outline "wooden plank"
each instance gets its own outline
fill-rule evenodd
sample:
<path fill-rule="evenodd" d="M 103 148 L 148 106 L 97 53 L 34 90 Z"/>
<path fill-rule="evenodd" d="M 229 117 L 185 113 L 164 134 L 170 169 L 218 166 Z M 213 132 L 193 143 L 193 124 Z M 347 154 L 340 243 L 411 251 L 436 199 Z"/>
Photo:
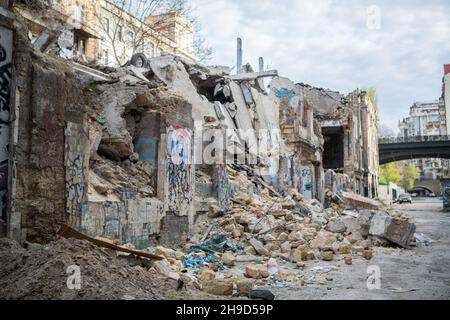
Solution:
<path fill-rule="evenodd" d="M 88 236 L 66 225 L 62 225 L 60 229 L 58 230 L 57 234 L 65 238 L 71 238 L 81 240 L 86 240 L 100 247 L 111 249 L 117 251 L 123 252 L 155 260 L 163 260 L 165 257 L 158 256 L 147 252 L 136 250 L 131 249 L 120 246 L 101 240 Z"/>
<path fill-rule="evenodd" d="M 203 236 L 200 241 L 202 243 L 204 242 L 210 233 L 214 226 L 214 224 L 211 224 L 208 228 Z"/>

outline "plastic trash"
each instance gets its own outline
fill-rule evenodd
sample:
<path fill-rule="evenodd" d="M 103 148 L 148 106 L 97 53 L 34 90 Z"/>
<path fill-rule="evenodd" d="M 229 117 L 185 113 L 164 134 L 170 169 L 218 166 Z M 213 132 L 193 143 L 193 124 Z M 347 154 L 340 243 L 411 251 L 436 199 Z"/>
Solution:
<path fill-rule="evenodd" d="M 288 283 L 284 282 L 274 282 L 276 283 L 272 283 L 271 286 L 276 287 L 288 287 L 289 285 Z"/>
<path fill-rule="evenodd" d="M 434 242 L 432 239 L 422 233 L 419 234 L 417 233 L 414 234 L 415 240 L 415 241 L 424 244 L 426 246 L 427 246 Z"/>
<path fill-rule="evenodd" d="M 219 234 L 215 234 L 208 240 L 200 244 L 195 245 L 191 247 L 190 252 L 200 252 L 202 251 L 209 254 L 213 254 L 216 252 L 222 253 L 226 251 L 231 251 L 235 252 L 243 248 L 238 244 L 232 244 L 227 242 L 227 236 Z"/>
<path fill-rule="evenodd" d="M 270 259 L 267 264 L 267 265 L 269 276 L 272 276 L 278 273 L 279 271 L 279 266 L 277 262 L 274 258 L 270 258 Z"/>
<path fill-rule="evenodd" d="M 214 263 L 215 261 L 214 257 L 210 256 L 205 259 L 206 258 L 188 258 L 183 260 L 183 265 L 186 267 L 201 267 L 208 266 L 209 263 Z"/>

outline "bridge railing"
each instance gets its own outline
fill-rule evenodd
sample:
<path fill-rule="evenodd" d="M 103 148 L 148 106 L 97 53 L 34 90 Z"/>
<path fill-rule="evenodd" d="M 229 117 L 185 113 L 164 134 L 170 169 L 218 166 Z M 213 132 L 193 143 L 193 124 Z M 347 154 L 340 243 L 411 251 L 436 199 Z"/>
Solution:
<path fill-rule="evenodd" d="M 388 137 L 380 138 L 379 140 L 379 144 L 386 144 L 405 143 L 422 142 L 443 141 L 450 141 L 450 136 L 448 135 L 434 135 L 430 136 L 421 136 L 399 137 Z"/>

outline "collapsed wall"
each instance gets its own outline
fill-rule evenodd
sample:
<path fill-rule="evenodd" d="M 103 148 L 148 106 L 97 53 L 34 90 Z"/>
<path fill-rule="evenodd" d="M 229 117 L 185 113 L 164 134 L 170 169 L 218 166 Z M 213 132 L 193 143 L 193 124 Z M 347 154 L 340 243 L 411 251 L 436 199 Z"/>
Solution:
<path fill-rule="evenodd" d="M 354 111 L 340 94 L 295 83 L 286 78 L 275 76 L 266 88 L 262 79 L 264 73 L 245 73 L 231 76 L 227 68 L 203 66 L 169 55 L 152 58 L 141 70 L 131 65 L 103 72 L 64 61 L 41 53 L 42 48 L 30 44 L 27 38 L 26 24 L 17 20 L 17 56 L 15 67 L 18 77 L 18 97 L 15 108 L 21 112 L 17 119 L 16 190 L 11 190 L 16 229 L 23 239 L 45 242 L 54 238 L 57 228 L 64 222 L 90 235 L 118 239 L 142 248 L 154 243 L 179 244 L 191 236 L 195 223 L 215 205 L 224 213 L 231 207 L 231 198 L 242 190 L 242 186 L 230 177 L 230 170 L 244 172 L 252 181 L 252 192 L 258 193 L 265 187 L 275 196 L 286 196 L 292 187 L 308 200 L 317 199 L 324 204 L 326 187 L 333 192 L 354 190 L 349 162 L 356 153 L 347 148 L 350 131 L 356 128 Z M 342 168 L 331 167 L 329 161 L 336 153 L 341 154 Z M 324 173 L 323 166 L 334 171 L 333 177 Z M 329 145 L 340 145 L 340 149 L 329 152 Z M 341 140 L 334 142 L 335 127 Z"/>
<path fill-rule="evenodd" d="M 22 238 L 43 243 L 53 239 L 60 224 L 69 224 L 90 235 L 118 239 L 142 248 L 154 243 L 179 244 L 190 235 L 197 213 L 209 211 L 211 205 L 218 205 L 223 211 L 229 207 L 231 196 L 239 191 L 239 186 L 228 179 L 227 164 L 246 170 L 265 186 L 272 186 L 274 192 L 282 192 L 296 184 L 300 192 L 305 191 L 304 184 L 292 181 L 295 174 L 291 172 L 292 185 L 279 184 L 280 149 L 285 157 L 295 159 L 294 155 L 281 136 L 278 124 L 279 113 L 275 94 L 257 86 L 252 82 L 231 80 L 225 73 L 188 63 L 170 56 L 164 56 L 150 60 L 150 68 L 138 71 L 132 67 L 109 74 L 110 81 L 98 81 L 82 72 L 74 71 L 70 64 L 40 54 L 29 49 L 23 59 L 34 68 L 26 68 L 24 62 L 17 64 L 17 70 L 24 70 L 20 79 L 21 120 L 19 125 L 17 161 L 17 211 L 22 212 Z M 214 153 L 223 152 L 223 161 L 213 162 L 204 161 L 209 150 L 204 146 L 213 141 Z M 208 140 L 208 130 L 223 132 L 224 147 L 216 140 Z M 299 165 L 308 160 L 320 165 L 320 159 L 305 158 L 298 161 Z M 235 161 L 243 154 L 244 162 Z M 298 148 L 297 158 L 304 153 Z M 310 139 L 312 131 L 303 138 Z"/>

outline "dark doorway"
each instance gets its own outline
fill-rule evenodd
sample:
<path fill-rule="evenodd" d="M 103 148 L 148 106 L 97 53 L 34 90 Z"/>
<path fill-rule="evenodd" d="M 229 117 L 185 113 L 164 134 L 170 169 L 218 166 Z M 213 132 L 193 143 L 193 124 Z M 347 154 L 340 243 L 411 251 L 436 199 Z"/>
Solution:
<path fill-rule="evenodd" d="M 344 166 L 344 137 L 341 127 L 333 127 L 329 128 L 322 128 L 322 132 L 325 140 L 324 144 L 323 161 L 323 165 L 325 170 L 331 169 L 337 171 L 343 170 Z"/>

